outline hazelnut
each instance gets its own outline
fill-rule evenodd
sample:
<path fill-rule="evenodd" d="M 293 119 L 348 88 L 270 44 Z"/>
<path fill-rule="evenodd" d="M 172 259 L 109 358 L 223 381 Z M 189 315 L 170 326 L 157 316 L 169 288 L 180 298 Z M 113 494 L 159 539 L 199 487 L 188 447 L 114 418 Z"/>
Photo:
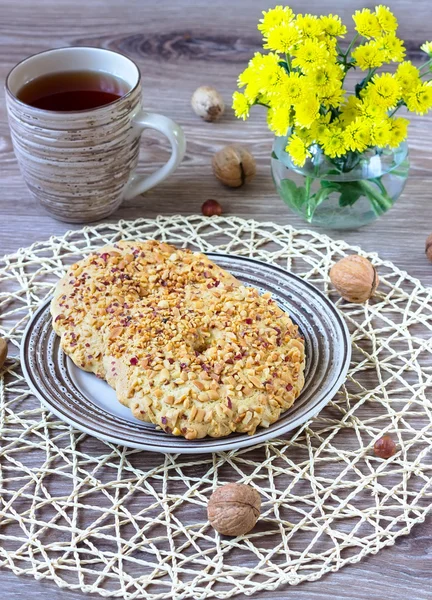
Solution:
<path fill-rule="evenodd" d="M 222 208 L 220 204 L 216 200 L 210 199 L 209 199 L 202 204 L 201 210 L 203 215 L 206 216 L 213 216 L 215 215 L 220 216 L 222 213 Z"/>
<path fill-rule="evenodd" d="M 256 173 L 256 163 L 254 157 L 244 148 L 238 145 L 229 145 L 217 152 L 214 156 L 212 162 L 213 171 L 216 177 L 224 184 L 230 187 L 239 187 L 253 179 Z"/>
<path fill-rule="evenodd" d="M 379 283 L 379 279 L 375 267 L 365 258 L 358 255 L 349 255 L 337 262 L 330 270 L 330 278 L 336 289 L 343 298 L 349 302 L 356 303 L 362 303 L 367 301 L 374 293 Z"/>
<path fill-rule="evenodd" d="M 209 522 L 215 530 L 224 535 L 235 536 L 244 535 L 253 529 L 259 517 L 261 504 L 260 496 L 257 491 L 247 485 L 234 483 L 230 483 L 222 486 L 215 490 L 209 500 L 207 509 Z"/>
<path fill-rule="evenodd" d="M 396 444 L 393 440 L 389 435 L 384 435 L 374 443 L 374 452 L 376 456 L 384 459 L 388 459 L 396 453 Z"/>
<path fill-rule="evenodd" d="M 4 338 L 0 338 L 0 369 L 2 368 L 6 360 L 7 356 L 8 346 L 6 341 Z"/>
<path fill-rule="evenodd" d="M 427 237 L 425 247 L 425 252 L 428 259 L 432 262 L 432 233 Z"/>
<path fill-rule="evenodd" d="M 220 118 L 224 111 L 225 107 L 223 99 L 219 92 L 214 88 L 210 86 L 201 86 L 195 90 L 192 96 L 191 103 L 193 109 L 195 113 L 206 121 L 214 121 Z"/>

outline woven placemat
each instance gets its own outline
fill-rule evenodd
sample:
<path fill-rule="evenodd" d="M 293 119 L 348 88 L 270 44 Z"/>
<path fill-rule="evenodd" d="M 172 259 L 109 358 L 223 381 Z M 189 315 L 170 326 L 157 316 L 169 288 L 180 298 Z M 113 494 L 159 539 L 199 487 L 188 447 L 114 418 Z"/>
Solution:
<path fill-rule="evenodd" d="M 54 580 L 61 587 L 130 600 L 141 597 L 151 600 L 225 598 L 315 579 L 391 544 L 423 519 L 431 506 L 432 389 L 432 291 L 390 263 L 317 233 L 232 217 L 211 218 L 177 216 L 88 227 L 19 251 L 0 262 L 0 334 L 10 340 L 10 355 L 1 373 L 0 532 L 0 564 L 16 573 Z M 121 238 L 140 240 L 154 238 L 195 250 L 237 253 L 282 266 L 304 277 L 333 298 L 351 330 L 353 357 L 348 379 L 333 401 L 315 418 L 291 435 L 253 448 L 216 455 L 167 456 L 110 445 L 75 430 L 43 410 L 22 378 L 18 357 L 20 339 L 31 314 L 49 294 L 66 266 L 86 253 Z M 263 501 L 261 517 L 254 531 L 240 539 L 220 537 L 206 522 L 206 505 L 213 488 L 230 480 L 247 483 L 258 489 Z M 332 262 L 353 251 L 369 257 L 378 269 L 381 282 L 376 296 L 366 305 L 351 305 L 332 293 L 327 274 Z M 385 432 L 398 442 L 398 452 L 387 461 L 374 457 L 372 445 Z"/>

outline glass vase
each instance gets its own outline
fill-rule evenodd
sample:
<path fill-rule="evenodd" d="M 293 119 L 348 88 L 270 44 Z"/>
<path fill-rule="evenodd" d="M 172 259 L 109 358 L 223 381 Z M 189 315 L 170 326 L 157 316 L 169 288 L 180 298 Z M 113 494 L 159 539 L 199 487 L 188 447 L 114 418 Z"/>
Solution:
<path fill-rule="evenodd" d="M 331 159 L 324 155 L 318 146 L 311 149 L 312 155 L 302 168 L 295 166 L 285 149 L 287 142 L 287 136 L 275 138 L 271 162 L 273 178 L 279 195 L 288 206 L 310 224 L 333 229 L 353 229 L 364 226 L 380 217 L 392 207 L 403 191 L 409 171 L 408 147 L 405 142 L 393 150 L 370 150 L 362 154 L 353 153 L 343 159 Z"/>

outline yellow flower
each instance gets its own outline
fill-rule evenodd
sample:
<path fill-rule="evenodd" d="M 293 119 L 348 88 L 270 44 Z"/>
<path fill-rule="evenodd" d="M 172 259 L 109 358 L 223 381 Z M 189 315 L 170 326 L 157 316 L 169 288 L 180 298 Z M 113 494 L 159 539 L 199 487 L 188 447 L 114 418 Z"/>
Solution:
<path fill-rule="evenodd" d="M 279 57 L 272 53 L 264 56 L 257 52 L 249 62 L 249 66 L 240 75 L 238 79 L 238 84 L 240 88 L 246 86 L 245 95 L 250 104 L 256 101 L 259 96 L 270 94 L 279 86 L 285 74 L 284 70 L 278 63 Z"/>
<path fill-rule="evenodd" d="M 238 85 L 242 87 L 256 82 L 257 77 L 260 77 L 262 73 L 274 72 L 281 69 L 280 65 L 278 64 L 280 59 L 278 55 L 271 53 L 264 55 L 258 52 L 257 51 L 249 62 L 247 68 L 238 76 Z"/>
<path fill-rule="evenodd" d="M 298 14 L 295 21 L 295 24 L 300 33 L 305 37 L 318 37 L 322 32 L 322 24 L 319 18 L 313 15 L 309 14 L 304 15 Z"/>
<path fill-rule="evenodd" d="M 432 105 L 432 85 L 428 82 L 423 82 L 414 89 L 411 93 L 407 95 L 406 102 L 407 107 L 409 111 L 422 115 L 426 113 L 431 109 Z"/>
<path fill-rule="evenodd" d="M 352 56 L 355 60 L 356 64 L 359 68 L 363 70 L 367 70 L 370 68 L 380 67 L 385 61 L 385 52 L 379 48 L 376 42 L 371 42 L 359 46 L 352 52 Z"/>
<path fill-rule="evenodd" d="M 401 87 L 402 95 L 405 96 L 405 94 L 410 92 L 420 84 L 421 82 L 418 69 L 413 65 L 411 61 L 404 61 L 398 65 L 395 75 L 395 77 Z"/>
<path fill-rule="evenodd" d="M 296 102 L 301 96 L 303 92 L 304 78 L 298 73 L 293 72 L 289 74 L 284 72 L 279 84 L 275 89 L 273 95 L 275 104 L 288 104 L 290 105 Z"/>
<path fill-rule="evenodd" d="M 309 97 L 302 98 L 299 103 L 295 105 L 295 124 L 305 128 L 309 128 L 319 115 L 320 103 L 316 98 L 312 96 L 307 96 Z"/>
<path fill-rule="evenodd" d="M 274 8 L 267 11 L 262 12 L 263 16 L 258 25 L 258 30 L 260 30 L 264 36 L 267 36 L 268 34 L 273 28 L 282 24 L 291 22 L 293 18 L 293 12 L 288 6 L 284 7 L 279 5 Z"/>
<path fill-rule="evenodd" d="M 325 93 L 320 95 L 320 99 L 321 103 L 326 108 L 334 107 L 335 108 L 340 106 L 344 99 L 345 91 L 342 86 L 338 81 L 338 84 L 331 88 Z"/>
<path fill-rule="evenodd" d="M 321 16 L 320 18 L 322 29 L 324 33 L 330 36 L 335 36 L 343 37 L 347 32 L 347 28 L 342 22 L 340 16 L 330 14 L 325 16 Z"/>
<path fill-rule="evenodd" d="M 263 47 L 267 49 L 275 50 L 275 51 L 289 54 L 292 48 L 300 39 L 300 33 L 293 24 L 283 24 L 277 26 L 270 30 L 266 39 L 266 42 Z"/>
<path fill-rule="evenodd" d="M 325 154 L 332 158 L 343 155 L 347 149 L 345 141 L 345 137 L 344 133 L 342 129 L 336 125 L 332 124 L 326 131 L 323 135 L 321 144 Z"/>
<path fill-rule="evenodd" d="M 278 136 L 282 136 L 286 135 L 289 128 L 292 124 L 291 114 L 292 112 L 290 106 L 282 106 L 280 107 L 270 108 L 267 115 L 267 121 L 269 129 L 274 132 Z"/>
<path fill-rule="evenodd" d="M 432 42 L 426 42 L 419 48 L 422 48 L 420 49 L 431 57 L 432 55 Z"/>
<path fill-rule="evenodd" d="M 329 54 L 325 47 L 317 41 L 311 38 L 310 38 L 303 41 L 295 52 L 295 57 L 292 62 L 292 66 L 301 68 L 305 73 L 312 68 L 327 61 L 329 57 Z"/>
<path fill-rule="evenodd" d="M 362 152 L 371 144 L 370 127 L 370 123 L 364 119 L 360 118 L 357 118 L 347 126 L 344 133 L 346 146 L 348 150 Z"/>
<path fill-rule="evenodd" d="M 359 115 L 369 120 L 376 120 L 383 119 L 387 115 L 387 111 L 381 106 L 374 102 L 371 102 L 368 98 L 364 98 L 362 102 L 359 103 L 358 107 Z"/>
<path fill-rule="evenodd" d="M 376 39 L 376 43 L 384 53 L 385 57 L 385 61 L 401 62 L 404 58 L 406 52 L 403 41 L 396 37 L 394 34 L 391 33 L 380 37 Z"/>
<path fill-rule="evenodd" d="M 381 27 L 376 14 L 372 13 L 369 9 L 364 9 L 360 11 L 357 10 L 353 16 L 353 19 L 355 23 L 355 28 L 358 33 L 364 37 L 369 38 L 374 38 L 380 35 L 382 31 Z"/>
<path fill-rule="evenodd" d="M 331 113 L 327 113 L 326 115 L 318 117 L 312 124 L 309 129 L 310 135 L 310 139 L 318 143 L 322 143 L 323 137 L 325 136 L 329 126 L 329 122 L 331 117 Z"/>
<path fill-rule="evenodd" d="M 344 73 L 340 67 L 331 63 L 327 63 L 309 72 L 305 78 L 305 89 L 311 89 L 318 95 L 325 95 L 333 90 L 336 85 L 341 81 Z"/>
<path fill-rule="evenodd" d="M 258 81 L 254 81 L 249 84 L 245 87 L 244 94 L 249 103 L 252 104 L 258 100 L 258 98 L 261 94 L 260 85 Z"/>
<path fill-rule="evenodd" d="M 389 119 L 390 123 L 389 124 L 389 139 L 387 145 L 391 148 L 395 148 L 399 146 L 402 141 L 406 139 L 407 135 L 407 130 L 409 122 L 407 119 L 401 117 L 397 118 L 393 118 Z"/>
<path fill-rule="evenodd" d="M 341 113 L 340 115 L 340 119 L 343 124 L 348 125 L 358 117 L 360 113 L 359 108 L 361 102 L 355 95 L 350 95 L 340 109 Z"/>
<path fill-rule="evenodd" d="M 254 56 L 249 60 L 248 67 L 239 77 L 245 77 L 247 72 L 249 73 L 252 78 L 253 78 L 256 72 L 263 68 L 268 67 L 272 67 L 276 68 L 281 58 L 275 53 L 263 54 L 259 52 L 255 52 Z M 246 80 L 246 83 L 249 83 L 249 80 Z"/>
<path fill-rule="evenodd" d="M 384 74 L 374 76 L 364 91 L 363 97 L 370 103 L 375 104 L 384 109 L 390 109 L 396 105 L 401 96 L 401 88 L 397 79 L 391 73 L 382 73 Z"/>
<path fill-rule="evenodd" d="M 233 100 L 232 107 L 234 111 L 237 118 L 241 118 L 244 120 L 249 117 L 250 104 L 245 95 L 237 91 L 233 92 Z"/>
<path fill-rule="evenodd" d="M 377 122 L 373 123 L 370 132 L 371 140 L 372 144 L 382 148 L 389 144 L 391 128 L 390 119 L 387 118 Z"/>
<path fill-rule="evenodd" d="M 387 6 L 379 5 L 375 7 L 375 13 L 377 17 L 378 22 L 382 29 L 386 33 L 392 33 L 396 31 L 398 26 L 398 22 L 396 18 Z"/>
<path fill-rule="evenodd" d="M 297 135 L 293 133 L 289 139 L 287 145 L 285 149 L 289 154 L 294 164 L 298 166 L 303 166 L 306 160 L 306 158 L 312 156 L 303 140 Z"/>
<path fill-rule="evenodd" d="M 330 37 L 328 36 L 323 38 L 319 38 L 320 40 L 321 45 L 326 49 L 330 56 L 336 57 L 338 54 L 337 45 L 337 41 L 335 37 Z"/>
<path fill-rule="evenodd" d="M 269 129 L 279 136 L 284 136 L 291 131 L 286 148 L 294 164 L 302 166 L 311 154 L 312 144 L 318 144 L 329 158 L 341 157 L 349 151 L 364 152 L 369 147 L 397 147 L 406 136 L 408 121 L 402 118 L 388 117 L 389 111 L 403 104 L 411 111 L 423 114 L 432 108 L 432 80 L 422 82 L 419 70 L 409 61 L 403 61 L 406 51 L 402 40 L 397 37 L 398 22 L 391 10 L 385 5 L 376 5 L 374 11 L 369 9 L 357 10 L 353 16 L 356 31 L 365 42 L 352 51 L 352 65 L 369 72 L 366 86 L 362 83 L 360 92 L 345 99 L 346 90 L 343 85 L 348 66 L 339 55 L 338 37 L 344 37 L 348 30 L 339 16 L 330 14 L 319 17 L 309 14 L 295 14 L 290 7 L 279 5 L 263 12 L 258 27 L 264 38 L 263 47 L 271 51 L 267 54 L 256 53 L 238 79 L 238 86 L 243 90 L 234 92 L 232 106 L 237 118 L 248 119 L 251 106 L 258 103 L 268 107 L 267 120 Z M 395 74 L 386 73 L 372 76 L 386 62 L 400 62 Z M 420 48 L 432 59 L 432 42 L 425 42 Z M 283 67 L 284 54 L 291 69 Z"/>
<path fill-rule="evenodd" d="M 304 128 L 297 126 L 296 127 L 295 132 L 298 137 L 302 140 L 307 147 L 308 147 L 314 142 L 314 138 L 312 137 L 310 132 L 310 128 Z"/>

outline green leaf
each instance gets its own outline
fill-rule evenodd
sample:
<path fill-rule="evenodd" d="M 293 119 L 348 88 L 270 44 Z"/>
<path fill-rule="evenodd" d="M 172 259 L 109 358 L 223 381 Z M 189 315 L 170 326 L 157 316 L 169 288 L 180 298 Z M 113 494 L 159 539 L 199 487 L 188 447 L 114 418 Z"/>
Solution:
<path fill-rule="evenodd" d="M 369 81 L 369 76 L 366 76 L 365 78 L 355 85 L 355 94 L 357 98 L 360 98 L 360 92 L 365 88 Z"/>
<path fill-rule="evenodd" d="M 335 182 L 330 182 L 323 180 L 325 181 L 321 181 L 321 186 L 319 190 L 314 194 L 309 197 L 306 209 L 306 218 L 308 222 L 312 222 L 313 217 L 316 209 L 333 191 L 339 191 L 339 184 Z"/>
<path fill-rule="evenodd" d="M 335 190 L 336 192 L 338 190 L 340 185 L 338 182 L 323 180 L 321 180 L 321 188 L 329 188 L 330 192 L 331 191 Z M 339 172 L 336 173 L 339 174 Z"/>
<path fill-rule="evenodd" d="M 340 207 L 353 206 L 357 200 L 364 195 L 364 191 L 362 187 L 356 182 L 345 182 L 340 184 L 340 188 L 341 194 L 340 193 L 339 203 Z"/>
<path fill-rule="evenodd" d="M 289 179 L 285 179 L 280 182 L 280 192 L 281 196 L 285 203 L 294 207 L 299 210 L 300 210 L 305 201 L 306 197 L 306 191 L 304 187 L 298 187 L 295 182 Z"/>

